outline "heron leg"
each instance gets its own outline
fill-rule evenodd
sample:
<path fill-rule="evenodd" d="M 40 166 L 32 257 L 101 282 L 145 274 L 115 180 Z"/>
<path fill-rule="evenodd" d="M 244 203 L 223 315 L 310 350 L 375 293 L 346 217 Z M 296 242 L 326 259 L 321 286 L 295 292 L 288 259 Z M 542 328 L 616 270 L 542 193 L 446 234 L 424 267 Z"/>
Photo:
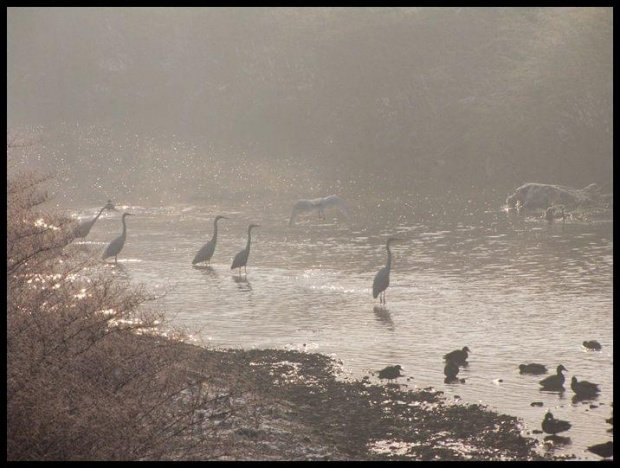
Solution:
<path fill-rule="evenodd" d="M 245 264 L 244 267 L 244 272 L 247 276 L 247 269 Z"/>
<path fill-rule="evenodd" d="M 117 256 L 115 256 L 115 264 L 117 264 Z"/>

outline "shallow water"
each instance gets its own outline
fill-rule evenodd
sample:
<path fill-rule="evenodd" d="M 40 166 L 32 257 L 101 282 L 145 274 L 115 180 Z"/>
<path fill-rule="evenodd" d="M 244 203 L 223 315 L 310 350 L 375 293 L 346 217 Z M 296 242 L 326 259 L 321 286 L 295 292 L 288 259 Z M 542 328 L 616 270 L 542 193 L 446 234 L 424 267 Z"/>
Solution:
<path fill-rule="evenodd" d="M 585 451 L 586 446 L 613 439 L 604 420 L 611 415 L 613 395 L 613 224 L 612 220 L 558 222 L 551 225 L 538 219 L 510 216 L 498 209 L 420 217 L 413 212 L 383 213 L 353 210 L 350 225 L 336 211 L 328 212 L 326 220 L 319 220 L 316 215 L 301 219 L 294 227 L 287 227 L 290 205 L 249 204 L 245 206 L 213 206 L 121 207 L 136 216 L 128 218 L 128 237 L 117 266 L 106 266 L 154 290 L 169 289 L 162 301 L 175 322 L 187 326 L 192 333 L 213 347 L 282 348 L 322 352 L 343 361 L 345 371 L 358 378 L 387 365 L 402 364 L 406 376 L 399 383 L 421 388 L 431 386 L 456 399 L 489 405 L 491 409 L 523 418 L 526 433 L 539 428 L 545 412 L 550 409 L 555 417 L 571 421 L 570 444 L 555 449 L 557 454 L 572 453 L 583 459 L 599 458 Z M 553 372 L 560 362 L 568 369 L 565 394 L 541 392 L 537 383 L 543 377 L 518 374 L 519 363 L 542 362 Z M 391 234 L 403 239 L 392 246 L 394 256 L 386 307 L 381 307 L 371 294 L 373 276 L 386 262 L 385 239 Z M 472 349 L 468 367 L 461 370 L 458 378 L 465 378 L 465 384 L 444 384 L 442 355 L 465 345 Z M 84 242 L 101 249 L 121 231 L 120 212 L 102 216 Z M 198 249 L 211 238 L 215 214 L 226 214 L 231 220 L 221 220 L 217 248 L 210 267 L 192 267 L 191 262 Z M 602 394 L 593 402 L 572 403 L 571 376 L 601 384 Z M 251 222 L 262 225 L 254 231 L 247 276 L 230 270 L 231 258 L 246 245 L 247 227 Z M 586 351 L 580 343 L 594 338 L 604 346 L 601 352 Z M 75 214 L 88 215 L 97 208 L 76 207 Z M 532 401 L 543 401 L 543 407 L 530 407 Z"/>

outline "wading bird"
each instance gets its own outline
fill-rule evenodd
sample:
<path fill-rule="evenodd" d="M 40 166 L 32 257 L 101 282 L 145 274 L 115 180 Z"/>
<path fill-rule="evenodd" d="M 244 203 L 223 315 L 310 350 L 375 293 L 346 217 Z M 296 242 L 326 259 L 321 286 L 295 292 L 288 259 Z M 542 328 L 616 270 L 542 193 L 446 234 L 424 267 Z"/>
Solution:
<path fill-rule="evenodd" d="M 551 412 L 547 412 L 542 423 L 542 430 L 546 433 L 554 435 L 562 432 L 566 431 L 571 428 L 570 422 L 562 420 L 555 419 Z"/>
<path fill-rule="evenodd" d="M 467 364 L 468 353 L 471 353 L 470 349 L 466 346 L 460 350 L 456 350 L 444 355 L 443 359 L 447 361 L 452 362 L 458 366 L 466 366 Z"/>
<path fill-rule="evenodd" d="M 529 374 L 536 375 L 543 374 L 547 373 L 547 369 L 545 365 L 533 363 L 528 364 L 523 364 L 519 365 L 520 373 L 523 374 Z"/>
<path fill-rule="evenodd" d="M 343 201 L 338 197 L 334 195 L 323 198 L 297 200 L 293 208 L 289 222 L 289 226 L 293 225 L 296 217 L 300 213 L 309 213 L 315 210 L 318 212 L 319 219 L 325 219 L 324 209 L 330 207 L 337 207 L 344 215 L 349 220 L 349 216 Z"/>
<path fill-rule="evenodd" d="M 109 257 L 114 256 L 115 258 L 115 263 L 117 263 L 117 256 L 121 251 L 124 245 L 126 238 L 126 224 L 125 217 L 133 215 L 129 213 L 123 213 L 122 218 L 123 229 L 122 234 L 110 242 L 103 254 L 102 259 L 104 260 Z"/>
<path fill-rule="evenodd" d="M 556 374 L 548 377 L 538 382 L 543 388 L 543 390 L 564 390 L 563 385 L 565 381 L 565 378 L 561 371 L 567 371 L 567 369 L 561 364 L 556 367 Z"/>
<path fill-rule="evenodd" d="M 384 380 L 382 379 L 386 379 L 389 381 L 398 378 L 404 375 L 399 372 L 403 369 L 399 364 L 394 366 L 388 366 L 383 369 L 379 371 L 379 379 Z"/>
<path fill-rule="evenodd" d="M 192 262 L 193 266 L 201 262 L 205 262 L 209 263 L 214 253 L 216 245 L 217 240 L 218 226 L 217 224 L 220 219 L 230 219 L 226 217 L 221 215 L 217 215 L 214 221 L 214 233 L 212 239 L 205 244 L 196 254 Z"/>
<path fill-rule="evenodd" d="M 387 262 L 386 266 L 380 269 L 376 275 L 373 281 L 373 298 L 377 298 L 381 293 L 380 299 L 380 303 L 384 304 L 386 303 L 385 296 L 385 291 L 389 285 L 389 278 L 391 267 L 391 261 L 392 255 L 390 249 L 390 242 L 401 240 L 393 237 L 387 238 L 386 247 L 388 255 Z"/>
<path fill-rule="evenodd" d="M 574 375 L 571 380 L 571 388 L 576 395 L 580 397 L 593 397 L 597 395 L 600 391 L 598 384 L 595 384 L 587 381 L 583 381 L 583 379 L 580 383 Z"/>
<path fill-rule="evenodd" d="M 247 271 L 246 267 L 250 251 L 251 239 L 251 230 L 256 227 L 261 227 L 255 224 L 250 224 L 248 230 L 248 239 L 247 243 L 246 248 L 238 253 L 234 258 L 231 268 L 231 270 L 237 268 L 239 269 L 239 275 L 240 273 L 240 269 L 243 265 L 244 271 L 247 275 Z"/>
<path fill-rule="evenodd" d="M 85 238 L 89 233 L 91 229 L 104 210 L 112 210 L 116 211 L 116 209 L 110 200 L 108 200 L 107 204 L 102 208 L 94 218 L 85 218 L 80 220 L 76 229 L 75 233 L 76 237 L 81 238 Z"/>

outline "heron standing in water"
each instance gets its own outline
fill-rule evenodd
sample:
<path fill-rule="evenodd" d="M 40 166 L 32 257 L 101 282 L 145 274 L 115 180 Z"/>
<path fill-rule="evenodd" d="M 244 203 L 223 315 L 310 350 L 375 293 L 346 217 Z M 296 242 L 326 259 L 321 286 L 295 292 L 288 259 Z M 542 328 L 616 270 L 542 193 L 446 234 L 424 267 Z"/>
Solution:
<path fill-rule="evenodd" d="M 117 256 L 121 251 L 124 245 L 126 238 L 126 224 L 125 217 L 133 215 L 126 212 L 122 214 L 122 219 L 123 229 L 122 234 L 110 242 L 103 254 L 102 259 L 104 260 L 109 257 L 114 256 L 115 258 L 115 263 L 117 263 Z"/>
<path fill-rule="evenodd" d="M 239 276 L 240 274 L 240 269 L 243 265 L 246 275 L 247 273 L 246 267 L 250 251 L 251 239 L 251 230 L 256 227 L 261 227 L 256 224 L 250 224 L 248 230 L 248 239 L 247 243 L 246 248 L 238 253 L 234 258 L 231 268 L 231 270 L 238 268 L 239 270 Z"/>
<path fill-rule="evenodd" d="M 220 219 L 230 219 L 226 217 L 221 215 L 217 215 L 214 221 L 214 233 L 212 239 L 203 246 L 196 254 L 192 262 L 193 266 L 201 262 L 205 262 L 209 263 L 214 253 L 216 245 L 217 240 L 218 226 L 217 224 Z"/>
<path fill-rule="evenodd" d="M 75 236 L 81 238 L 85 238 L 89 233 L 91 229 L 100 216 L 104 210 L 110 210 L 117 211 L 110 199 L 107 204 L 102 208 L 94 218 L 87 218 L 80 220 L 77 227 L 75 232 Z"/>
<path fill-rule="evenodd" d="M 401 240 L 397 238 L 391 237 L 387 239 L 386 247 L 388 255 L 387 262 L 386 266 L 379 270 L 374 279 L 373 284 L 373 298 L 377 298 L 381 293 L 380 299 L 380 303 L 384 304 L 386 303 L 385 296 L 385 291 L 389 285 L 389 278 L 391 267 L 391 261 L 392 255 L 390 249 L 390 242 Z"/>

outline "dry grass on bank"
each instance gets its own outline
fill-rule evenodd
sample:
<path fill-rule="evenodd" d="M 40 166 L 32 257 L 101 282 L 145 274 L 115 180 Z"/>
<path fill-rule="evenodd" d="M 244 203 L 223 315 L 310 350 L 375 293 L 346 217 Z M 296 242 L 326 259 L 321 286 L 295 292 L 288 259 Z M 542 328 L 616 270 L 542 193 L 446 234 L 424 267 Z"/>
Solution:
<path fill-rule="evenodd" d="M 192 375 L 186 371 L 189 354 L 186 347 L 176 346 L 183 336 L 173 334 L 167 338 L 143 337 L 165 324 L 164 313 L 149 304 L 149 294 L 97 268 L 97 255 L 71 245 L 75 221 L 42 209 L 47 196 L 41 187 L 50 177 L 34 173 L 12 175 L 7 182 L 7 460 L 114 460 L 215 458 L 227 448 L 218 440 L 216 425 L 237 411 L 233 407 L 234 390 L 214 391 L 208 377 Z"/>

